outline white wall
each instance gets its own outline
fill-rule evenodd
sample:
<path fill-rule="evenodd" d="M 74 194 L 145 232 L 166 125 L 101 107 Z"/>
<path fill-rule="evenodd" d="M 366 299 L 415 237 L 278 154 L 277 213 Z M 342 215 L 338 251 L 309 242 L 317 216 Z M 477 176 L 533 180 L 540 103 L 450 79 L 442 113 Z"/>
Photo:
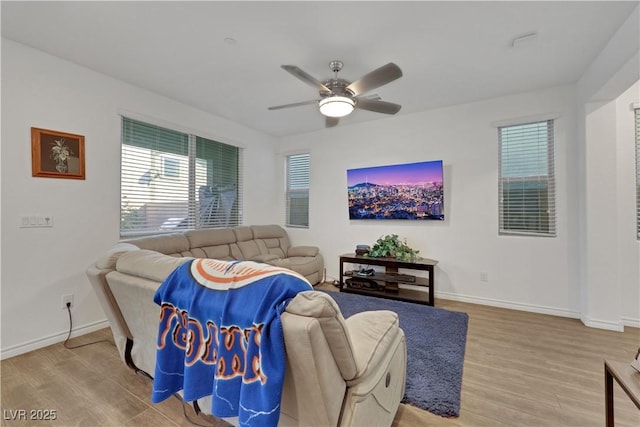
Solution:
<path fill-rule="evenodd" d="M 282 155 L 292 150 L 308 150 L 312 153 L 311 214 L 309 230 L 289 230 L 295 239 L 320 243 L 326 256 L 328 276 L 337 276 L 339 253 L 352 252 L 356 243 L 372 243 L 382 234 L 395 233 L 405 238 L 425 256 L 438 259 L 436 296 L 580 318 L 588 326 L 619 330 L 625 325 L 640 327 L 640 244 L 635 238 L 635 184 L 632 120 L 628 105 L 639 98 L 638 81 L 640 72 L 639 5 L 617 32 L 575 85 L 544 90 L 350 126 L 347 117 L 341 127 L 282 140 L 279 149 Z M 497 135 L 490 122 L 551 112 L 561 113 L 556 125 L 556 154 L 558 234 L 556 238 L 504 237 L 497 236 Z M 346 194 L 346 169 L 351 168 L 436 159 L 445 160 L 446 221 L 442 223 L 416 223 L 396 221 L 361 222 L 348 220 Z M 489 282 L 479 281 L 480 272 L 488 272 Z"/>
<path fill-rule="evenodd" d="M 640 274 L 639 242 L 635 241 L 635 212 L 628 212 L 629 206 L 635 204 L 635 176 L 633 163 L 633 117 L 629 109 L 629 103 L 636 102 L 639 97 L 637 81 L 640 77 L 640 23 L 638 6 L 576 83 L 576 106 L 578 121 L 578 142 L 576 155 L 578 159 L 578 207 L 577 216 L 579 224 L 578 247 L 581 318 L 586 325 L 621 331 L 624 325 L 640 327 Z"/>
<path fill-rule="evenodd" d="M 586 208 L 582 213 L 585 217 L 586 231 L 585 236 L 586 258 L 586 279 L 583 284 L 587 295 L 581 317 L 584 324 L 616 330 L 622 330 L 621 317 L 615 315 L 621 312 L 621 292 L 617 262 L 620 254 L 617 242 L 618 236 L 617 224 L 619 217 L 617 213 L 618 199 L 617 185 L 616 118 L 616 103 L 589 104 L 587 108 L 586 123 L 586 159 L 585 163 L 586 173 Z"/>
<path fill-rule="evenodd" d="M 617 119 L 616 124 L 617 133 L 616 144 L 616 159 L 617 179 L 616 183 L 618 204 L 617 209 L 618 216 L 617 227 L 618 256 L 617 263 L 618 277 L 621 290 L 621 309 L 623 322 L 629 324 L 640 319 L 640 242 L 636 236 L 636 193 L 635 178 L 636 174 L 635 155 L 635 120 L 634 111 L 629 107 L 633 104 L 640 105 L 640 82 L 636 82 L 616 100 Z"/>
<path fill-rule="evenodd" d="M 1 228 L 0 264 L 2 329 L 1 358 L 65 339 L 68 315 L 59 307 L 62 294 L 75 294 L 75 335 L 104 326 L 104 316 L 85 276 L 86 267 L 118 240 L 119 207 L 120 113 L 129 112 L 155 122 L 197 132 L 206 137 L 245 146 L 245 223 L 283 223 L 284 214 L 282 153 L 309 149 L 312 155 L 310 229 L 288 229 L 294 244 L 318 244 L 325 256 L 329 279 L 338 276 L 338 254 L 352 251 L 356 243 L 372 243 L 382 234 L 397 233 L 424 256 L 438 259 L 436 294 L 442 297 L 596 320 L 593 326 L 640 325 L 640 248 L 628 235 L 633 214 L 627 212 L 635 195 L 630 187 L 629 125 L 625 120 L 625 103 L 638 92 L 637 86 L 616 99 L 638 76 L 638 7 L 577 84 L 348 126 L 348 117 L 340 127 L 276 140 L 241 126 L 2 38 L 2 135 L 0 224 Z M 557 238 L 508 237 L 497 234 L 497 133 L 491 122 L 551 112 L 561 114 L 556 123 Z M 346 200 L 346 169 L 350 168 L 439 159 L 445 160 L 445 222 L 349 221 Z M 86 135 L 86 181 L 31 178 L 30 130 L 32 126 Z M 612 145 L 604 153 L 613 170 L 605 185 L 594 184 L 597 180 L 587 158 L 595 158 L 588 145 L 586 106 L 605 99 L 602 118 L 609 129 L 596 140 Z M 602 271 L 590 271 L 590 261 L 598 257 L 588 248 L 603 242 L 614 244 L 601 269 L 615 269 L 615 286 Z M 599 194 L 615 190 L 613 220 L 588 222 L 590 218 L 606 217 L 592 201 Z M 20 217 L 34 214 L 53 215 L 55 227 L 47 229 L 19 229 Z M 480 272 L 488 272 L 488 282 L 480 281 Z"/>
<path fill-rule="evenodd" d="M 640 244 L 636 236 L 635 139 L 634 114 L 630 106 L 640 100 L 640 83 L 637 82 L 613 101 L 588 103 L 585 124 L 586 179 L 584 183 L 586 195 L 584 208 L 585 224 L 585 264 L 584 295 L 582 315 L 583 322 L 588 325 L 621 330 L 624 324 L 640 326 Z"/>
<path fill-rule="evenodd" d="M 295 150 L 308 149 L 311 154 L 311 207 L 309 230 L 289 229 L 294 241 L 316 242 L 323 249 L 329 277 L 337 277 L 339 254 L 353 251 L 357 243 L 373 244 L 380 235 L 394 233 L 407 238 L 409 245 L 420 250 L 422 256 L 439 260 L 436 276 L 436 296 L 575 317 L 579 316 L 577 266 L 571 251 L 577 227 L 573 223 L 577 200 L 571 192 L 576 185 L 574 151 L 576 145 L 573 85 L 450 107 L 350 126 L 346 118 L 342 127 L 283 139 L 279 149 L 282 154 Z M 498 236 L 498 206 L 497 193 L 498 149 L 497 130 L 491 122 L 557 112 L 561 116 L 556 120 L 557 238 Z M 443 160 L 445 169 L 445 221 L 352 221 L 348 220 L 346 181 L 346 169 L 428 160 Z M 480 281 L 480 272 L 488 272 L 488 282 Z"/>
<path fill-rule="evenodd" d="M 68 326 L 67 312 L 60 308 L 62 294 L 74 294 L 74 335 L 104 326 L 105 317 L 85 275 L 85 269 L 119 239 L 120 112 L 129 112 L 156 122 L 195 131 L 204 136 L 244 147 L 245 187 L 245 223 L 269 223 L 278 220 L 271 195 L 277 192 L 275 164 L 275 158 L 273 140 L 254 131 L 8 40 L 2 39 L 2 154 L 1 173 L 2 209 L 1 216 L 2 358 L 65 339 Z M 31 126 L 85 135 L 86 181 L 31 177 L 30 131 Z M 54 228 L 19 228 L 20 216 L 45 213 L 54 217 Z"/>
<path fill-rule="evenodd" d="M 628 105 L 637 100 L 639 91 L 637 83 L 615 101 L 592 107 L 586 120 L 586 160 L 580 165 L 580 136 L 574 85 L 560 87 L 349 126 L 346 119 L 342 127 L 283 139 L 280 145 L 280 155 L 307 149 L 311 154 L 311 202 L 310 229 L 289 229 L 293 240 L 319 244 L 325 254 L 329 279 L 337 277 L 338 255 L 353 251 L 357 243 L 373 244 L 380 235 L 394 233 L 406 238 L 423 256 L 439 260 L 436 276 L 436 296 L 446 298 L 580 318 L 589 326 L 619 330 L 625 325 L 640 326 L 640 246 L 635 237 L 635 179 L 633 117 Z M 561 116 L 556 120 L 557 238 L 499 236 L 497 226 L 497 133 L 491 122 L 555 112 Z M 349 221 L 347 208 L 346 169 L 437 159 L 444 160 L 446 220 L 442 222 L 381 221 Z M 586 191 L 586 210 L 578 195 L 579 189 Z M 488 272 L 489 282 L 480 281 L 480 272 Z M 586 224 L 586 236 L 581 235 L 581 223 Z"/>

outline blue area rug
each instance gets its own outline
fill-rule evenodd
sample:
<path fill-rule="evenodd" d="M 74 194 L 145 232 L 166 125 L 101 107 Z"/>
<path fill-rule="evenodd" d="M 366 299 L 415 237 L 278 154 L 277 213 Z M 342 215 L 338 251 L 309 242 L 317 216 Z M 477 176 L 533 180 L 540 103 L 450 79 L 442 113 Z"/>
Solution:
<path fill-rule="evenodd" d="M 345 318 L 359 312 L 373 310 L 388 310 L 396 312 L 399 316 L 400 326 L 405 333 L 407 344 L 407 372 L 406 391 L 402 403 L 410 404 L 438 415 L 446 417 L 459 416 L 461 389 L 468 318 L 466 313 L 450 311 L 423 305 L 360 295 L 336 292 L 327 292 L 338 304 Z"/>

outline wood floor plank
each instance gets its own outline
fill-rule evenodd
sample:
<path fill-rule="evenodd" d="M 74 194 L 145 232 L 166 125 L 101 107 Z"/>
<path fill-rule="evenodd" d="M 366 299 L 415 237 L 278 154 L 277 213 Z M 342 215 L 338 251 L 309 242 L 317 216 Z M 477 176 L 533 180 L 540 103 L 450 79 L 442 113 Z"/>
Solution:
<path fill-rule="evenodd" d="M 463 377 L 460 418 L 443 418 L 408 405 L 401 405 L 393 422 L 394 427 L 468 427 L 533 426 L 597 427 L 604 425 L 604 359 L 631 361 L 640 344 L 640 329 L 626 327 L 624 333 L 586 328 L 579 320 L 452 301 L 436 299 L 436 307 L 469 313 L 469 323 Z M 73 346 L 104 339 L 108 341 L 70 350 L 59 344 L 5 360 L 0 363 L 2 410 L 55 409 L 59 418 L 45 425 L 64 426 L 194 426 L 184 417 L 182 403 L 173 397 L 157 405 L 150 403 L 151 380 L 128 369 L 117 354 L 109 328 L 70 340 Z M 640 412 L 615 383 L 614 396 L 616 427 L 639 427 Z M 40 425 L 46 424 L 19 420 L 8 420 L 3 417 L 1 427 Z M 212 420 L 198 418 L 197 423 L 205 425 L 216 425 Z M 192 407 L 187 407 L 188 415 L 195 417 Z"/>
<path fill-rule="evenodd" d="M 177 426 L 179 425 L 156 410 L 149 408 L 140 414 L 128 420 L 123 424 L 124 426 L 139 427 L 173 426 Z"/>

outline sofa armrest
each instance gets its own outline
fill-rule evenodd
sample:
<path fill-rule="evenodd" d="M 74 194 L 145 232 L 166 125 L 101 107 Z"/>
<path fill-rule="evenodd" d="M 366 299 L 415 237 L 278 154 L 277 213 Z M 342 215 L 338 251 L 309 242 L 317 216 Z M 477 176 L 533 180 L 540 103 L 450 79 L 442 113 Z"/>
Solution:
<path fill-rule="evenodd" d="M 104 255 L 97 260 L 94 265 L 98 269 L 108 269 L 112 270 L 116 268 L 116 263 L 119 256 L 126 252 L 130 251 L 139 250 L 137 246 L 127 243 L 121 242 L 114 246 Z"/>
<path fill-rule="evenodd" d="M 346 319 L 349 335 L 351 339 L 354 359 L 356 363 L 357 371 L 356 377 L 349 384 L 357 383 L 360 379 L 365 378 L 373 371 L 377 370 L 381 362 L 386 359 L 389 352 L 393 351 L 395 346 L 394 344 L 402 333 L 399 327 L 399 321 L 396 313 L 388 310 L 380 310 L 376 311 L 368 311 L 355 314 Z"/>
<path fill-rule="evenodd" d="M 116 270 L 122 274 L 142 278 L 160 283 L 164 281 L 177 267 L 194 258 L 188 257 L 175 257 L 159 253 L 154 251 L 141 249 L 137 251 L 129 251 L 121 254 L 116 262 Z"/>
<path fill-rule="evenodd" d="M 125 357 L 125 348 L 127 339 L 132 339 L 133 337 L 130 331 L 107 282 L 106 275 L 115 270 L 109 269 L 97 268 L 95 264 L 86 269 L 86 274 L 97 296 L 104 313 L 108 320 L 120 358 L 126 362 Z"/>
<path fill-rule="evenodd" d="M 288 248 L 287 252 L 287 256 L 290 257 L 300 256 L 303 257 L 311 257 L 316 256 L 319 252 L 319 248 L 314 246 L 296 246 Z"/>
<path fill-rule="evenodd" d="M 272 254 L 261 254 L 253 257 L 248 260 L 252 261 L 266 263 L 273 260 L 279 259 L 278 255 Z"/>

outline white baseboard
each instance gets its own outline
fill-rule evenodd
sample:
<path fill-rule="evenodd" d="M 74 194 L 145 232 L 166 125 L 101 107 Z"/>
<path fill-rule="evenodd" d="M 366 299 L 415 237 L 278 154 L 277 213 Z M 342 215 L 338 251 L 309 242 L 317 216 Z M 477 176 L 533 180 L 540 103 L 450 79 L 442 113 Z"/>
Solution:
<path fill-rule="evenodd" d="M 5 349 L 0 350 L 0 360 L 2 360 L 22 354 L 42 348 L 59 342 L 63 342 L 67 337 L 68 331 L 44 337 L 24 343 L 19 344 Z M 107 319 L 83 326 L 72 329 L 71 338 L 84 335 L 110 326 Z"/>
<path fill-rule="evenodd" d="M 636 328 L 640 328 L 640 319 L 635 319 L 627 317 L 622 317 L 621 320 L 624 326 L 632 327 Z"/>
<path fill-rule="evenodd" d="M 580 319 L 584 325 L 589 327 L 608 330 L 620 332 L 624 332 L 624 325 L 621 321 L 619 322 L 614 322 L 595 319 L 589 318 L 581 315 Z"/>
<path fill-rule="evenodd" d="M 544 314 L 579 319 L 580 317 L 580 313 L 575 311 L 550 307 L 541 306 L 530 304 L 517 303 L 509 301 L 480 297 L 455 294 L 444 292 L 436 292 L 436 297 L 444 299 L 470 303 L 497 307 Z"/>
<path fill-rule="evenodd" d="M 619 322 L 606 321 L 586 318 L 580 312 L 569 310 L 530 304 L 517 303 L 509 301 L 480 297 L 455 294 L 444 292 L 436 292 L 436 297 L 444 299 L 476 304 L 484 305 L 537 313 L 577 319 L 581 320 L 584 325 L 589 327 L 622 332 L 625 326 L 631 327 L 640 328 L 640 319 L 635 319 L 626 317 L 622 317 Z"/>

